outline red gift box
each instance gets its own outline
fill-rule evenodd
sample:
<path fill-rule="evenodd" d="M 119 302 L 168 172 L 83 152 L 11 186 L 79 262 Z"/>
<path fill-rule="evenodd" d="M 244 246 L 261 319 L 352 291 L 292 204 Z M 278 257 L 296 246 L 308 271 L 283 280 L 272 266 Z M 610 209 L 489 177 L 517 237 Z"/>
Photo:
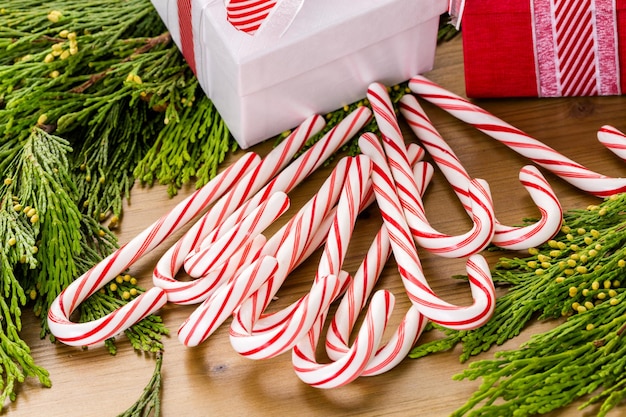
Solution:
<path fill-rule="evenodd" d="M 618 95 L 626 90 L 626 0 L 453 0 L 451 12 L 463 13 L 458 18 L 462 28 L 467 96 L 477 98 L 502 97 L 538 97 Z"/>

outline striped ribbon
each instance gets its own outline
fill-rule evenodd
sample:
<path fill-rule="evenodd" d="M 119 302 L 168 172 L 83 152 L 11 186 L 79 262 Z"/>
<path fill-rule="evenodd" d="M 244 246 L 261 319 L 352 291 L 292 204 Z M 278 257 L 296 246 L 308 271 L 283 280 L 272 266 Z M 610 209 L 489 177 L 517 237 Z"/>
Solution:
<path fill-rule="evenodd" d="M 617 28 L 616 5 L 615 0 L 528 0 L 530 4 L 535 56 L 538 95 L 544 97 L 569 96 L 611 95 L 621 95 Z M 448 9 L 456 26 L 460 26 L 466 0 L 449 0 Z"/>
<path fill-rule="evenodd" d="M 227 20 L 236 28 L 251 35 L 256 32 L 277 2 L 276 0 L 229 0 L 226 7 L 227 13 Z"/>
<path fill-rule="evenodd" d="M 193 34 L 192 17 L 192 11 L 191 0 L 177 0 L 177 6 L 178 16 L 180 35 L 181 51 L 186 61 L 196 76 L 196 65 Z"/>
<path fill-rule="evenodd" d="M 538 89 L 540 96 L 579 96 L 620 94 L 618 55 L 616 33 L 617 35 L 615 0 L 531 0 L 536 61 L 539 84 Z"/>
<path fill-rule="evenodd" d="M 270 12 L 276 4 L 278 0 L 228 0 L 226 7 L 227 19 L 234 27 L 248 34 L 252 35 L 256 32 Z M 193 72 L 197 75 L 197 72 L 193 31 L 192 14 L 192 0 L 176 0 L 178 16 L 178 22 L 180 33 L 180 39 L 182 53 Z"/>

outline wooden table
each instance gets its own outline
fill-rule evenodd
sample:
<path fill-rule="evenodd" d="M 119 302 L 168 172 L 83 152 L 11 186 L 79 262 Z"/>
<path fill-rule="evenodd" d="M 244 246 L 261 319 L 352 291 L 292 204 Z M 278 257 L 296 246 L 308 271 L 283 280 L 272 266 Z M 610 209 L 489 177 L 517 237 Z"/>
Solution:
<path fill-rule="evenodd" d="M 303 384 L 293 372 L 289 353 L 270 360 L 254 361 L 238 356 L 229 345 L 227 325 L 222 326 L 208 341 L 195 348 L 186 348 L 176 339 L 176 329 L 195 307 L 167 306 L 161 312 L 173 335 L 167 338 L 163 369 L 162 415 L 166 417 L 191 416 L 319 416 L 380 415 L 446 416 L 463 404 L 480 382 L 452 382 L 451 377 L 466 367 L 458 361 L 458 350 L 415 360 L 407 359 L 393 370 L 380 376 L 360 379 L 340 389 L 320 390 Z M 16 402 L 6 407 L 6 414 L 14 416 L 115 416 L 134 403 L 153 372 L 154 360 L 135 353 L 121 336 L 118 355 L 112 358 L 101 346 L 84 350 L 51 343 L 39 338 L 38 320 L 26 311 L 23 338 L 32 347 L 35 360 L 50 371 L 53 387 L 45 390 L 32 378 L 22 385 Z M 596 131 L 605 123 L 626 131 L 626 97 L 482 100 L 478 104 L 591 169 L 613 176 L 624 176 L 625 164 L 596 141 Z M 519 169 L 529 162 L 478 131 L 425 103 L 425 109 L 472 176 L 485 179 L 490 183 L 498 219 L 505 224 L 519 224 L 522 218 L 537 215 L 537 210 L 517 179 Z M 162 186 L 146 189 L 135 187 L 119 230 L 121 243 L 129 240 L 167 211 L 192 191 L 190 187 L 171 200 Z M 427 214 L 434 228 L 453 234 L 469 230 L 469 220 L 440 173 L 436 173 L 425 197 Z M 464 260 L 441 258 L 422 253 L 425 274 L 438 294 L 450 302 L 462 304 L 470 301 L 467 285 L 451 278 L 453 274 L 465 273 Z M 464 95 L 462 46 L 461 37 L 438 47 L 435 69 L 425 75 L 459 95 Z M 281 289 L 275 309 L 287 305 L 305 293 L 310 286 L 317 260 L 317 254 L 309 263 L 295 272 Z M 346 264 L 347 270 L 354 272 L 381 221 L 376 214 L 359 221 Z M 550 174 L 545 174 L 566 209 L 583 208 L 600 200 L 581 192 Z M 381 285 L 396 294 L 397 302 L 390 326 L 395 327 L 409 305 L 392 262 L 384 272 Z M 174 241 L 175 236 L 132 268 L 132 272 L 149 288 L 154 263 Z M 291 194 L 292 207 L 298 208 L 315 192 L 330 170 L 326 167 Z M 533 333 L 555 325 L 550 323 L 538 323 L 502 348 L 515 348 Z M 584 415 L 572 409 L 552 415 Z M 263 154 L 270 148 L 267 143 L 253 149 Z M 623 406 L 611 415 L 620 415 L 626 410 Z M 487 255 L 492 266 L 495 259 Z M 492 351 L 480 357 L 491 357 Z M 415 139 L 407 133 L 407 141 Z"/>

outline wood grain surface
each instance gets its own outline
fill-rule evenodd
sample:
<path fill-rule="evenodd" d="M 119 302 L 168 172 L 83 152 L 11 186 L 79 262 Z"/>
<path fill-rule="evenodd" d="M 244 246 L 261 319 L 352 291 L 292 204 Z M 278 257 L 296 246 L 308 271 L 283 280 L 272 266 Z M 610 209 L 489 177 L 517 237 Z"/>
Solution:
<path fill-rule="evenodd" d="M 166 417 L 203 416 L 447 416 L 466 401 L 481 381 L 453 381 L 452 377 L 466 367 L 458 361 L 459 350 L 434 355 L 417 360 L 407 359 L 390 372 L 376 377 L 361 378 L 342 388 L 327 390 L 311 388 L 300 381 L 293 372 L 289 353 L 270 360 L 254 361 L 238 356 L 230 346 L 227 323 L 197 348 L 186 348 L 176 339 L 176 329 L 195 308 L 169 305 L 162 310 L 162 315 L 172 334 L 166 341 L 163 374 L 162 415 Z M 86 350 L 64 346 L 39 337 L 38 319 L 26 310 L 23 337 L 32 348 L 36 362 L 50 371 L 53 388 L 42 388 L 36 380 L 28 379 L 20 388 L 17 401 L 5 407 L 4 416 L 64 416 L 101 417 L 116 416 L 135 401 L 152 374 L 154 359 L 134 353 L 122 336 L 118 338 L 119 352 L 113 358 L 101 347 L 92 347 Z M 596 141 L 596 132 L 605 123 L 626 131 L 626 97 L 480 100 L 476 103 L 589 168 L 613 176 L 625 176 L 626 165 Z M 473 177 L 486 179 L 490 184 L 498 219 L 505 224 L 519 224 L 524 217 L 536 216 L 538 211 L 517 179 L 519 169 L 530 162 L 475 129 L 424 103 L 425 110 Z M 163 187 L 143 188 L 136 186 L 126 207 L 119 231 L 120 242 L 126 242 L 168 211 L 193 190 L 189 186 L 171 199 Z M 453 234 L 469 230 L 469 220 L 444 178 L 437 171 L 425 197 L 427 216 L 435 228 Z M 470 301 L 468 286 L 450 276 L 465 273 L 464 260 L 439 258 L 420 252 L 426 276 L 437 293 L 450 302 L 462 304 Z M 438 47 L 435 68 L 425 75 L 455 93 L 464 95 L 462 40 L 458 37 Z M 306 293 L 311 284 L 319 254 L 314 254 L 310 261 L 292 274 L 280 291 L 272 309 L 287 305 Z M 381 221 L 374 207 L 367 217 L 359 219 L 346 262 L 346 269 L 354 272 Z M 581 192 L 543 170 L 565 209 L 583 208 L 600 200 Z M 398 300 L 389 326 L 394 328 L 410 304 L 391 260 L 378 287 L 391 290 Z M 178 235 L 168 240 L 131 268 L 145 288 L 151 286 L 151 273 L 156 261 L 175 240 Z M 315 192 L 330 171 L 329 166 L 315 174 L 291 194 L 293 212 Z M 499 348 L 515 348 L 533 333 L 552 327 L 555 323 L 532 324 L 521 336 Z M 551 416 L 592 415 L 595 410 L 577 411 L 575 405 Z M 271 148 L 266 142 L 252 149 L 263 154 Z M 616 416 L 626 412 L 623 405 L 610 414 Z M 495 260 L 492 254 L 485 254 L 492 266 Z M 408 132 L 406 141 L 416 140 Z M 228 163 L 240 156 L 241 152 L 232 156 Z M 492 357 L 491 351 L 478 358 Z M 423 340 L 438 336 L 430 333 Z"/>

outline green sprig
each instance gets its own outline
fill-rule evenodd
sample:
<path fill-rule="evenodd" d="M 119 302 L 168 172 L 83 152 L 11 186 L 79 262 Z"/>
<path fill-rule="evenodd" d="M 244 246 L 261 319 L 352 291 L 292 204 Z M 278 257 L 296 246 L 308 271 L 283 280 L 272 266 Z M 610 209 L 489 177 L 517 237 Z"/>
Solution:
<path fill-rule="evenodd" d="M 498 298 L 493 318 L 481 328 L 469 331 L 444 330 L 444 338 L 416 347 L 410 355 L 415 358 L 439 351 L 450 349 L 460 342 L 463 346 L 462 361 L 518 335 L 532 319 L 552 320 L 561 318 L 552 330 L 535 335 L 518 349 L 496 353 L 495 358 L 474 362 L 454 379 L 483 379 L 483 383 L 469 400 L 455 415 L 492 416 L 510 415 L 521 416 L 540 414 L 568 405 L 577 399 L 594 395 L 582 407 L 601 402 L 598 415 L 603 416 L 625 397 L 626 341 L 623 334 L 626 329 L 626 245 L 626 193 L 607 198 L 602 204 L 590 206 L 584 210 L 572 210 L 565 213 L 561 232 L 552 240 L 538 248 L 532 248 L 526 258 L 501 258 L 493 272 L 494 282 L 509 286 L 507 292 Z"/>
<path fill-rule="evenodd" d="M 163 358 L 163 352 L 156 352 L 156 362 L 152 377 L 144 389 L 142 394 L 132 406 L 124 412 L 118 415 L 118 417 L 143 417 L 148 416 L 151 412 L 153 417 L 159 417 L 161 408 L 160 404 L 161 400 L 160 396 L 162 381 L 162 375 L 161 370 Z"/>

